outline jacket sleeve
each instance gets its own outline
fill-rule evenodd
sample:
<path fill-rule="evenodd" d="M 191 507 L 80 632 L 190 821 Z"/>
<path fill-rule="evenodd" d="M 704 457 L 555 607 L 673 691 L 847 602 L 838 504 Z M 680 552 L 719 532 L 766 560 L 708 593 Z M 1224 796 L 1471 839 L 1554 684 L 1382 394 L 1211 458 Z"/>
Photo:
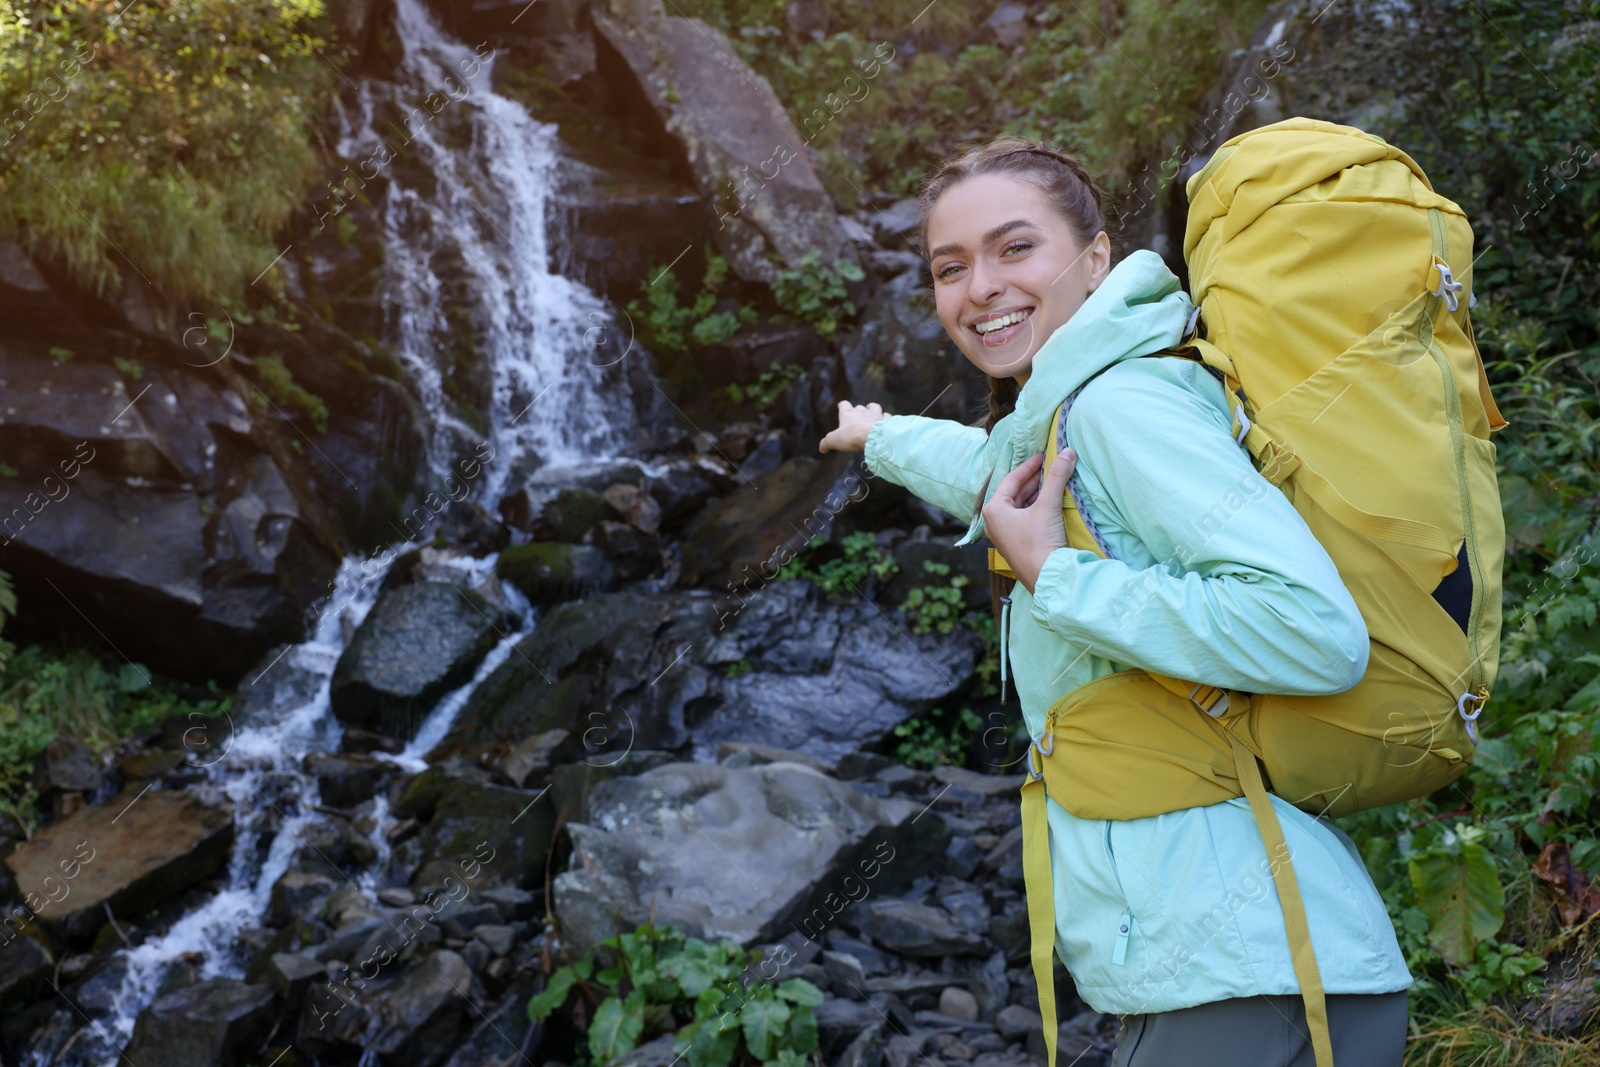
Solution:
<path fill-rule="evenodd" d="M 1091 513 L 1102 529 L 1117 528 L 1137 539 L 1156 562 L 1146 567 L 1066 547 L 1050 554 L 1036 583 L 1030 612 L 1040 624 L 1109 658 L 1178 678 L 1247 691 L 1294 695 L 1341 693 L 1357 684 L 1366 670 L 1370 646 L 1364 621 L 1329 556 L 1284 495 L 1258 472 L 1231 434 L 1224 402 L 1206 399 L 1222 388 L 1196 364 L 1154 357 L 1121 364 L 1080 395 L 1069 415 L 1069 431 Z"/>
<path fill-rule="evenodd" d="M 969 522 L 978 506 L 978 495 L 992 468 L 983 461 L 988 437 L 983 429 L 949 420 L 909 415 L 892 415 L 873 424 L 864 445 L 864 460 L 868 469 L 964 522 Z"/>

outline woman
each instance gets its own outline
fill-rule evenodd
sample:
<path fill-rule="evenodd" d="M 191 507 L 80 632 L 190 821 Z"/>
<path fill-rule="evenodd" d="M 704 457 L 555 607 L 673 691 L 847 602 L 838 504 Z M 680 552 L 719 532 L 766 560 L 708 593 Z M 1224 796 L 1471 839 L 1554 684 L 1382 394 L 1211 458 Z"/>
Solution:
<path fill-rule="evenodd" d="M 1368 664 L 1368 632 L 1333 563 L 1286 498 L 1262 477 L 1233 438 L 1225 389 L 1196 362 L 1150 357 L 1181 342 L 1194 308 L 1158 255 L 1138 250 L 1113 267 L 1097 186 L 1080 163 L 1048 146 L 1008 137 L 944 160 L 923 183 L 921 227 L 940 321 L 963 354 L 990 377 L 990 412 L 983 428 L 916 416 L 886 416 L 878 405 L 840 404 L 840 426 L 821 441 L 820 450 L 864 451 L 869 469 L 971 524 L 963 545 L 986 534 L 1017 576 L 1001 641 L 1030 736 L 1040 736 L 1049 706 L 1084 682 L 1133 667 L 1243 691 L 1311 695 L 1343 692 L 1359 682 Z M 1246 800 L 1240 799 L 1123 822 L 1082 819 L 1047 801 L 1058 952 L 1088 1006 L 1120 1016 L 1116 1065 L 1310 1067 L 1313 1053 L 1267 853 Z M 1381 899 L 1347 835 L 1273 796 L 1300 885 L 1326 998 L 1336 1062 L 1398 1067 L 1402 1060 L 1410 979 Z M 1109 558 L 1065 546 L 1060 501 L 1072 480 Z M 1069 398 L 1066 449 L 1040 485 L 1043 450 L 1054 412 Z"/>

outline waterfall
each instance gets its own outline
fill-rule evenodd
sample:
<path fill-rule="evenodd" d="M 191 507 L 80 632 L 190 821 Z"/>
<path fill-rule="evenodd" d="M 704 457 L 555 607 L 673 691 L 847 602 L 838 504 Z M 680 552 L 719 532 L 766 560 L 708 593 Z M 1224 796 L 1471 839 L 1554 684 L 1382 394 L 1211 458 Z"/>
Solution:
<path fill-rule="evenodd" d="M 521 105 L 491 91 L 493 52 L 485 44 L 473 49 L 448 37 L 419 0 L 398 0 L 397 25 L 406 55 L 394 82 L 364 81 L 343 117 L 339 153 L 356 162 L 357 177 L 375 172 L 389 179 L 382 208 L 386 250 L 382 308 L 395 351 L 436 420 L 427 461 L 436 479 L 448 477 L 450 458 L 486 441 L 497 455 L 479 493 L 489 501 L 499 498 L 511 476 L 545 464 L 565 464 L 615 454 L 624 447 L 631 399 L 616 356 L 600 344 L 610 320 L 606 304 L 583 284 L 553 271 L 547 219 L 559 158 L 556 127 L 533 120 Z M 491 352 L 489 380 L 472 382 L 469 366 L 479 352 Z"/>
<path fill-rule="evenodd" d="M 406 56 L 393 82 L 364 81 L 341 104 L 340 152 L 368 179 L 383 173 L 384 274 L 380 293 L 386 336 L 418 392 L 428 420 L 425 481 L 440 485 L 453 478 L 452 458 L 470 450 L 485 461 L 470 494 L 490 509 L 506 488 L 546 465 L 578 464 L 619 455 L 628 443 L 633 404 L 615 354 L 600 353 L 587 339 L 610 322 L 606 304 L 582 284 L 552 271 L 546 208 L 559 162 L 555 128 L 533 120 L 522 106 L 490 90 L 491 58 L 448 37 L 418 0 L 398 0 L 398 29 Z M 240 687 L 246 706 L 197 792 L 234 811 L 235 836 L 225 886 L 156 935 L 117 955 L 124 976 L 109 1015 L 91 1022 L 71 1049 L 36 1051 L 31 1062 L 113 1067 L 169 968 L 186 957 L 202 977 L 243 977 L 246 953 L 235 936 L 261 922 L 274 883 L 297 858 L 305 829 L 323 820 L 316 778 L 304 770 L 308 754 L 338 751 L 343 730 L 329 708 L 330 678 L 349 637 L 373 607 L 392 561 L 421 543 L 409 542 L 343 561 L 329 596 L 316 606 L 311 638 L 286 650 Z M 502 588 L 513 623 L 467 684 L 441 700 L 395 763 L 417 771 L 475 688 L 532 629 L 536 613 L 514 588 Z M 383 887 L 388 858 L 388 804 L 379 796 L 369 817 L 379 862 L 350 882 L 368 895 Z M 447 561 L 466 587 L 481 583 L 493 572 L 495 557 Z"/>

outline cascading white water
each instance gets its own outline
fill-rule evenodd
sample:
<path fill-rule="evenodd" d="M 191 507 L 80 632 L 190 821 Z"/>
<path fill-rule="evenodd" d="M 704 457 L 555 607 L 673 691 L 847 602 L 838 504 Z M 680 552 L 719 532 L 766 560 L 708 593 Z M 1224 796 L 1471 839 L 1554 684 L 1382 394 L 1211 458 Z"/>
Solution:
<path fill-rule="evenodd" d="M 625 381 L 587 341 L 591 331 L 610 322 L 605 302 L 579 283 L 551 271 L 545 208 L 558 162 L 555 128 L 534 121 L 519 104 L 491 92 L 489 60 L 445 34 L 418 0 L 398 0 L 398 30 L 406 55 L 395 81 L 361 83 L 346 110 L 339 150 L 349 159 L 368 162 L 367 177 L 382 145 L 392 150 L 384 163 L 385 273 L 381 296 L 389 339 L 417 389 L 427 416 L 427 475 L 436 486 L 451 474 L 451 459 L 483 441 L 494 449 L 470 495 L 491 508 L 513 478 L 546 464 L 574 464 L 615 456 L 624 449 L 633 408 Z M 242 976 L 244 961 L 235 936 L 265 915 L 272 886 L 296 859 L 306 828 L 322 819 L 317 781 L 303 766 L 310 753 L 337 751 L 343 730 L 330 712 L 329 681 L 349 636 L 372 608 L 393 559 L 419 545 L 406 542 L 368 559 L 346 558 L 329 597 L 318 606 L 312 637 L 289 650 L 241 688 L 248 709 L 199 790 L 234 810 L 235 838 L 225 886 L 160 934 L 118 954 L 124 976 L 110 1015 L 92 1022 L 67 1055 L 36 1053 L 33 1062 L 113 1067 L 169 967 L 181 959 L 195 960 L 200 977 Z M 509 585 L 502 594 L 515 621 L 466 685 L 442 699 L 395 762 L 412 771 L 445 734 L 473 690 L 532 628 L 536 613 Z M 370 815 L 379 863 L 350 881 L 368 894 L 379 888 L 388 857 L 388 804 L 379 796 Z M 473 412 L 454 395 L 448 380 L 470 361 L 488 371 L 488 403 Z M 444 562 L 473 586 L 493 571 L 494 558 Z M 448 102 L 415 118 L 416 102 L 442 91 Z M 463 362 L 462 319 L 471 323 L 469 357 Z"/>
<path fill-rule="evenodd" d="M 397 21 L 406 56 L 396 81 L 362 83 L 344 123 L 340 154 L 358 162 L 357 176 L 378 170 L 390 179 L 383 208 L 386 252 L 383 304 L 398 355 L 440 421 L 427 458 L 438 477 L 447 474 L 451 456 L 489 439 L 499 453 L 482 492 L 493 500 L 504 490 L 507 478 L 536 464 L 569 463 L 618 452 L 625 442 L 618 410 L 630 408 L 626 381 L 594 344 L 610 320 L 605 303 L 582 284 L 552 271 L 546 218 L 558 160 L 556 127 L 534 121 L 521 105 L 491 90 L 493 59 L 446 36 L 419 0 L 398 0 Z M 475 351 L 493 351 L 489 400 L 480 413 L 465 409 L 458 356 Z M 452 303 L 457 294 L 470 294 L 471 308 Z M 420 173 L 425 179 L 410 185 L 406 176 Z"/>

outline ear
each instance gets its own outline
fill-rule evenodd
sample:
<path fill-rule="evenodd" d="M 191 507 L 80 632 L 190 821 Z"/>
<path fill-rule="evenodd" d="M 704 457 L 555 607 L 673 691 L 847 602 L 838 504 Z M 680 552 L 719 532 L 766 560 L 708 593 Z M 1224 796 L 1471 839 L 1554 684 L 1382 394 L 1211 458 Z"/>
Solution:
<path fill-rule="evenodd" d="M 1109 274 L 1111 253 L 1109 238 L 1104 230 L 1098 232 L 1089 247 L 1087 254 L 1088 278 L 1088 292 L 1093 293 Z"/>

